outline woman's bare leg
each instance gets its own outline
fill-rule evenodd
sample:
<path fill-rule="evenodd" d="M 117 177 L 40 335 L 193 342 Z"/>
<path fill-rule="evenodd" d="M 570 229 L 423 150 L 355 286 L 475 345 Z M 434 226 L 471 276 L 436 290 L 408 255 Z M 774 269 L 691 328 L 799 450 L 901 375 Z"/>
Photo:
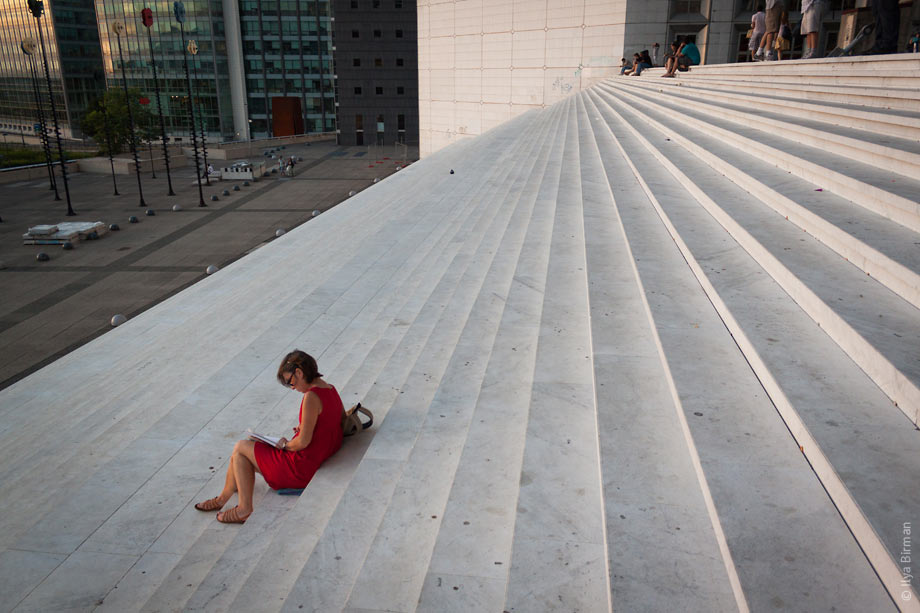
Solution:
<path fill-rule="evenodd" d="M 254 452 L 255 441 L 244 440 L 236 443 L 231 460 L 231 467 L 233 471 L 233 477 L 238 497 L 238 507 L 240 515 L 246 516 L 251 513 L 253 509 L 252 499 L 255 472 L 259 472 Z"/>
<path fill-rule="evenodd" d="M 228 466 L 224 487 L 218 498 L 221 503 L 225 504 L 229 499 L 237 490 L 236 481 L 234 471 L 234 457 L 232 453 Z"/>
<path fill-rule="evenodd" d="M 816 54 L 819 35 L 819 32 L 811 32 L 806 35 L 807 43 L 806 43 L 809 48 L 813 50 L 813 56 Z"/>

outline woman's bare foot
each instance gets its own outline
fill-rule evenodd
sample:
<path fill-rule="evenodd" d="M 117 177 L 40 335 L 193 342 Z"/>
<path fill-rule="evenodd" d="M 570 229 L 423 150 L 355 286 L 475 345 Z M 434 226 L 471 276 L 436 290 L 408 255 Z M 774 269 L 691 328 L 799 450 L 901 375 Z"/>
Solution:
<path fill-rule="evenodd" d="M 206 512 L 219 511 L 226 503 L 228 499 L 221 500 L 220 496 L 218 496 L 195 504 L 194 506 L 197 510 Z"/>
<path fill-rule="evenodd" d="M 222 523 L 236 523 L 241 524 L 245 522 L 251 514 L 251 510 L 247 512 L 241 510 L 239 506 L 235 506 L 231 510 L 217 514 L 217 520 Z"/>

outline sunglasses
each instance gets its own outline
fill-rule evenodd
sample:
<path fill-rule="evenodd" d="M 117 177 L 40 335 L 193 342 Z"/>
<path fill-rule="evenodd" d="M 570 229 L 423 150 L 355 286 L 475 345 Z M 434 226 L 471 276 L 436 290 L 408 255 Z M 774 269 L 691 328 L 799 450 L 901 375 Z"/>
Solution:
<path fill-rule="evenodd" d="M 290 373 L 290 377 L 286 380 L 285 379 L 284 385 L 292 389 L 295 387 L 294 379 L 296 374 L 296 369 Z"/>

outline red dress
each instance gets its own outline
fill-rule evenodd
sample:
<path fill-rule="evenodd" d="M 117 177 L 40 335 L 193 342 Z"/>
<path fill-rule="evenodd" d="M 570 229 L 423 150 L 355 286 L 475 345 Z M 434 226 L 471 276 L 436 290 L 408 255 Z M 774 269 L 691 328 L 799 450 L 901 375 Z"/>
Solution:
<path fill-rule="evenodd" d="M 269 486 L 273 489 L 290 488 L 294 489 L 305 488 L 321 464 L 341 447 L 343 436 L 341 421 L 344 408 L 338 393 L 334 387 L 326 388 L 313 387 L 308 393 L 316 393 L 322 405 L 309 446 L 299 451 L 284 451 L 261 442 L 256 442 L 254 449 L 255 458 L 259 469 Z M 303 407 L 306 401 L 306 394 L 301 406 L 297 424 L 301 423 Z"/>

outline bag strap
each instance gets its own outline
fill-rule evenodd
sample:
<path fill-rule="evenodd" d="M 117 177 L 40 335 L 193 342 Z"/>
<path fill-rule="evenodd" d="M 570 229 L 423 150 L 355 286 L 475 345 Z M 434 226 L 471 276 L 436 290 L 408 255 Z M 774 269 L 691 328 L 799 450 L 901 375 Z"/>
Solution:
<path fill-rule="evenodd" d="M 359 432 L 367 429 L 373 425 L 373 415 L 371 411 L 365 407 L 364 408 L 360 402 L 344 412 L 342 419 L 342 428 L 344 436 L 350 436 Z M 368 419 L 366 422 L 361 419 L 360 414 L 366 415 Z"/>

